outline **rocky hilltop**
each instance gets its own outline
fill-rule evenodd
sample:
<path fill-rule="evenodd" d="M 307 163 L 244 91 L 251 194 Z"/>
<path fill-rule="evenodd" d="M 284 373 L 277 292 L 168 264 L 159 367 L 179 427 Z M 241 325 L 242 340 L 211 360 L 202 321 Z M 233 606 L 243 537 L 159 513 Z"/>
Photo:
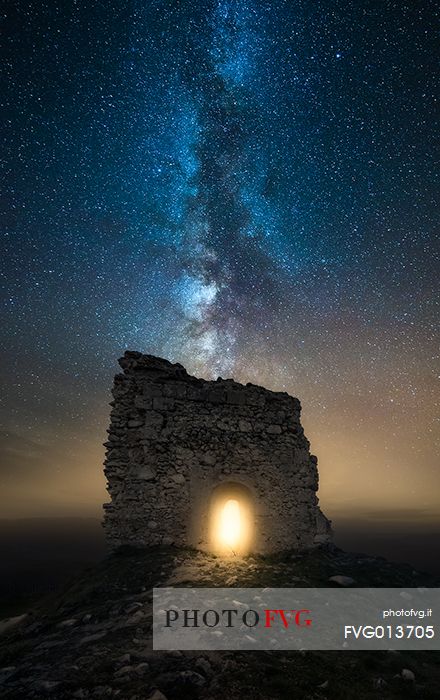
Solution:
<path fill-rule="evenodd" d="M 152 650 L 152 587 L 170 585 L 189 586 L 298 587 L 342 585 L 371 586 L 437 586 L 440 582 L 433 577 L 414 571 L 410 566 L 393 564 L 382 559 L 346 553 L 332 546 L 323 547 L 304 554 L 290 551 L 275 555 L 229 559 L 219 558 L 191 549 L 159 546 L 148 549 L 122 549 L 87 571 L 59 593 L 47 598 L 25 616 L 1 623 L 0 654 L 0 697 L 18 700 L 48 698 L 63 700 L 75 698 L 118 698 L 122 700 L 234 700 L 249 698 L 257 700 L 303 698 L 308 700 L 389 699 L 416 698 L 437 699 L 440 686 L 440 660 L 437 652 L 226 652 L 160 652 Z"/>

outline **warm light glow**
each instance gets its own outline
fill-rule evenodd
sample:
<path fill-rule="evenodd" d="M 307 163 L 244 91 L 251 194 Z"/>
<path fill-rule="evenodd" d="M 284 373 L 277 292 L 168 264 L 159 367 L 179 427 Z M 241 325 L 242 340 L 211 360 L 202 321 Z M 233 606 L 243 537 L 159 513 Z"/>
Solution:
<path fill-rule="evenodd" d="M 233 499 L 229 499 L 222 509 L 220 517 L 220 541 L 233 550 L 236 546 L 240 539 L 241 529 L 241 523 L 240 506 L 237 500 Z"/>
<path fill-rule="evenodd" d="M 253 511 L 251 495 L 247 488 L 240 484 L 228 482 L 220 485 L 215 489 L 211 498 L 210 511 L 209 546 L 211 551 L 224 556 L 241 556 L 251 551 L 253 540 Z"/>

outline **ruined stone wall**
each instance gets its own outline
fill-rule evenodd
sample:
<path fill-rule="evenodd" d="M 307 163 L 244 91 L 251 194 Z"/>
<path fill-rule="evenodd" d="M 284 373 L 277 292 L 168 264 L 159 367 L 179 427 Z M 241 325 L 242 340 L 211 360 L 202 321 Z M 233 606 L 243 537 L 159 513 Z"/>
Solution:
<path fill-rule="evenodd" d="M 190 545 L 208 549 L 208 505 L 213 488 L 226 481 L 242 484 L 249 489 L 254 505 L 254 552 L 268 552 L 291 548 L 309 548 L 330 538 L 329 524 L 319 509 L 316 494 L 318 486 L 317 459 L 309 454 L 309 445 L 300 423 L 300 402 L 284 392 L 273 392 L 251 384 L 244 386 L 230 380 L 207 381 L 191 377 L 182 366 L 159 358 L 128 351 L 119 362 L 124 372 L 115 376 L 105 470 L 111 502 L 105 505 L 104 527 L 111 547 L 127 544 L 145 546 L 160 544 Z"/>

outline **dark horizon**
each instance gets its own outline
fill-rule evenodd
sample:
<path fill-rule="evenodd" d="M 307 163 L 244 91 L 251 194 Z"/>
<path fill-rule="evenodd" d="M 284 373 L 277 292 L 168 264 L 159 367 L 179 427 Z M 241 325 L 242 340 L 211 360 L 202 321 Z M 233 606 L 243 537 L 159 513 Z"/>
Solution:
<path fill-rule="evenodd" d="M 37 557 L 50 561 L 51 556 L 56 560 L 78 560 L 95 561 L 106 554 L 107 550 L 100 517 L 83 517 L 67 516 L 65 517 L 42 517 L 15 519 L 0 519 L 0 535 L 1 567 L 5 570 L 18 563 L 25 567 Z M 356 519 L 342 518 L 333 521 L 334 535 L 334 544 L 344 550 L 378 556 L 383 556 L 389 560 L 413 565 L 417 569 L 440 575 L 440 560 L 437 554 L 440 537 L 440 527 L 437 521 L 419 521 L 416 527 L 403 520 L 395 521 L 384 528 L 386 520 L 361 518 Z M 65 547 L 65 541 L 70 541 L 70 549 Z"/>

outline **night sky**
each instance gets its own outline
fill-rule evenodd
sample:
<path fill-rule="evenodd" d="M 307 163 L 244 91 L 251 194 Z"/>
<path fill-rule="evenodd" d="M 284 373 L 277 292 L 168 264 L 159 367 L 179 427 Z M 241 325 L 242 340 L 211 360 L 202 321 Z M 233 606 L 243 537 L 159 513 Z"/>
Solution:
<path fill-rule="evenodd" d="M 0 329 L 2 350 L 1 512 L 3 516 L 98 514 L 105 495 L 102 462 L 112 380 L 124 349 L 139 350 L 180 362 L 192 373 L 206 378 L 229 377 L 287 391 L 301 399 L 305 430 L 319 459 L 321 508 L 330 516 L 430 522 L 438 518 L 440 485 L 438 400 L 439 240 L 436 234 L 438 127 L 436 120 L 437 19 L 434 2 L 315 0 L 224 0 L 220 2 L 40 0 L 4 4 L 6 63 L 2 262 L 3 311 Z"/>

